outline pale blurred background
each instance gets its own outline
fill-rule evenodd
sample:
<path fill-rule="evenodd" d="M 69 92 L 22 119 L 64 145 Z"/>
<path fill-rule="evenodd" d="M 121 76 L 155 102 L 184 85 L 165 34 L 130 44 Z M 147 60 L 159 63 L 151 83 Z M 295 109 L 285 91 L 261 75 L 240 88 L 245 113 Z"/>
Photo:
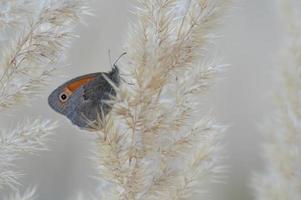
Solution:
<path fill-rule="evenodd" d="M 211 96 L 210 105 L 215 112 L 219 121 L 223 124 L 231 126 L 225 134 L 225 140 L 226 146 L 225 151 L 228 156 L 226 162 L 229 168 L 228 178 L 225 184 L 214 187 L 214 200 L 253 200 L 253 192 L 250 186 L 250 179 L 253 173 L 263 169 L 260 146 L 262 137 L 258 127 L 265 117 L 271 114 L 271 105 L 268 94 L 273 87 L 273 73 L 277 64 L 278 54 L 282 47 L 282 42 L 284 35 L 280 21 L 278 8 L 274 0 L 241 0 L 232 10 L 222 26 L 217 30 L 220 38 L 215 41 L 215 50 L 223 62 L 232 66 Z M 26 175 L 22 179 L 22 189 L 37 185 L 38 200 L 64 200 L 71 199 L 81 191 L 85 193 L 94 193 L 99 183 L 93 178 L 95 172 L 89 158 L 93 149 L 93 136 L 79 130 L 70 124 L 65 118 L 51 110 L 47 104 L 47 96 L 54 88 L 68 79 L 80 75 L 92 72 L 110 70 L 107 51 L 111 49 L 113 59 L 121 53 L 126 30 L 130 4 L 129 0 L 94 0 L 90 3 L 95 16 L 85 18 L 86 24 L 79 27 L 76 32 L 80 37 L 75 40 L 68 54 L 65 64 L 71 64 L 61 72 L 66 74 L 69 78 L 57 78 L 40 99 L 36 100 L 30 108 L 15 109 L 16 116 L 12 116 L 0 120 L 8 127 L 12 127 L 17 120 L 32 118 L 39 116 L 59 120 L 61 125 L 49 143 L 50 152 L 43 152 L 38 156 L 28 156 L 18 163 L 18 168 L 23 170 Z M 0 197 L 5 196 L 10 192 L 4 192 Z"/>

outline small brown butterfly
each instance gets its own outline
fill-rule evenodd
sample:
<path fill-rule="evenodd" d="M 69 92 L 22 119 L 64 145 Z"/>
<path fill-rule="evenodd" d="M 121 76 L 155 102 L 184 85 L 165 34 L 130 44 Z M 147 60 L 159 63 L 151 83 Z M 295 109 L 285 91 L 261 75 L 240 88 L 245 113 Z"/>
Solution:
<path fill-rule="evenodd" d="M 81 128 L 91 128 L 92 125 L 91 122 L 95 122 L 99 116 L 100 113 L 105 116 L 111 109 L 111 105 L 109 105 L 105 102 L 112 99 L 116 94 L 114 87 L 119 87 L 120 83 L 120 75 L 117 63 L 122 56 L 127 53 L 123 53 L 115 62 L 111 71 L 109 72 L 103 72 L 93 73 L 77 77 L 63 84 L 53 91 L 48 98 L 48 102 L 51 108 L 55 110 L 55 111 L 64 115 L 74 124 Z"/>

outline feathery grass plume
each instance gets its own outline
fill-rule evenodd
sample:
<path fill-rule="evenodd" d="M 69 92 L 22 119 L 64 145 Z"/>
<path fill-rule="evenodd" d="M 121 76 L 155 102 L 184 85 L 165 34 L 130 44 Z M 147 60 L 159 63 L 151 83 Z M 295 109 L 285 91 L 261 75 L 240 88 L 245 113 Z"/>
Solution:
<path fill-rule="evenodd" d="M 83 1 L 77 0 L 65 0 L 61 1 L 52 1 L 48 4 L 44 4 L 36 16 L 33 16 L 32 22 L 27 25 L 15 38 L 12 38 L 11 43 L 1 57 L 0 72 L 0 110 L 4 110 L 18 104 L 23 104 L 33 97 L 38 95 L 43 86 L 48 83 L 56 64 L 61 60 L 63 52 L 69 44 L 70 40 L 73 36 L 72 29 L 80 19 L 81 14 L 86 13 L 87 10 Z"/>
<path fill-rule="evenodd" d="M 253 186 L 256 192 L 256 199 L 261 200 L 281 200 L 286 199 L 293 200 L 297 200 L 301 198 L 301 172 L 300 168 L 301 160 L 301 101 L 300 93 L 301 83 L 300 75 L 301 65 L 301 25 L 300 21 L 301 13 L 301 5 L 300 1 L 282 1 L 285 17 L 285 23 L 288 27 L 289 32 L 288 37 L 288 47 L 285 56 L 286 61 L 282 63 L 277 72 L 277 77 L 280 81 L 274 91 L 276 95 L 275 103 L 276 103 L 275 113 L 270 118 L 268 122 L 263 128 L 266 140 L 263 147 L 265 166 L 265 172 L 256 175 L 253 180 Z"/>
<path fill-rule="evenodd" d="M 26 153 L 35 154 L 39 151 L 43 150 L 47 150 L 46 144 L 49 139 L 49 136 L 57 126 L 58 123 L 46 120 L 37 119 L 33 121 L 26 120 L 28 121 L 19 124 L 11 130 L 1 130 L 0 133 L 0 189 L 7 185 L 14 189 L 18 182 L 18 178 L 21 174 L 15 171 L 14 166 L 15 168 L 14 162 L 21 157 L 22 153 Z"/>
<path fill-rule="evenodd" d="M 15 194 L 4 199 L 5 200 L 34 200 L 36 199 L 35 194 L 36 190 L 33 188 L 34 189 L 29 189 L 23 194 L 21 194 L 18 192 Z"/>
<path fill-rule="evenodd" d="M 87 13 L 87 9 L 84 2 L 80 0 L 62 0 L 36 1 L 32 10 L 29 9 L 28 18 L 21 19 L 21 13 L 15 13 L 18 11 L 28 10 L 26 0 L 16 0 L 8 1 L 0 0 L 0 25 L 4 24 L 13 28 L 15 33 L 7 40 L 11 41 L 9 47 L 3 45 L 0 68 L 0 110 L 9 112 L 12 107 L 18 104 L 26 104 L 34 96 L 38 95 L 45 84 L 47 84 L 52 74 L 63 55 L 73 36 L 72 28 L 80 21 L 82 14 Z M 48 120 L 37 119 L 22 123 L 18 123 L 10 130 L 1 129 L 0 134 L 0 189 L 6 186 L 16 189 L 20 173 L 16 172 L 14 162 L 21 157 L 23 152 L 35 154 L 42 150 L 47 150 L 46 145 L 49 136 L 56 127 L 56 123 Z M 20 199 L 32 199 L 34 192 L 30 190 L 23 196 L 17 195 L 11 198 Z M 20 26 L 12 26 L 19 23 Z M 20 28 L 23 22 L 24 27 Z"/>
<path fill-rule="evenodd" d="M 118 89 L 112 112 L 101 120 L 97 129 L 99 134 L 97 155 L 96 160 L 99 172 L 102 178 L 114 184 L 111 191 L 103 191 L 113 199 L 136 200 L 141 199 L 145 200 L 168 199 L 182 200 L 187 199 L 200 199 L 200 195 L 205 193 L 205 185 L 214 180 L 223 169 L 220 165 L 221 155 L 221 140 L 224 127 L 217 125 L 201 104 L 203 96 L 215 80 L 215 76 L 225 67 L 207 59 L 207 44 L 212 38 L 213 29 L 221 19 L 229 1 L 221 0 L 155 0 L 138 0 L 133 12 L 135 19 L 130 24 L 126 49 L 128 61 L 126 66 L 120 68 L 130 74 L 125 81 L 134 84 L 124 84 Z"/>
<path fill-rule="evenodd" d="M 30 10 L 28 9 L 30 6 L 31 2 L 28 0 L 0 0 L 0 31 L 4 30 L 9 27 L 13 27 L 20 24 L 22 21 L 23 23 L 26 17 L 26 16 L 30 14 Z"/>

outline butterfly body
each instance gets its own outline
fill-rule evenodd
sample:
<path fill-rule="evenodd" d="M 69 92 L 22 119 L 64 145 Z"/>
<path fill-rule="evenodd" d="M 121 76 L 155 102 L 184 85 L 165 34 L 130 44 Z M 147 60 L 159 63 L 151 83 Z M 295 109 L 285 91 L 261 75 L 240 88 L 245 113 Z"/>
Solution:
<path fill-rule="evenodd" d="M 113 85 L 117 87 L 120 85 L 120 77 L 118 67 L 114 66 L 111 72 L 102 72 L 89 74 L 75 78 L 63 84 L 53 91 L 48 98 L 48 102 L 51 108 L 57 112 L 61 114 L 66 116 L 71 122 L 81 128 L 90 128 L 97 119 L 98 118 L 106 115 L 111 110 L 111 106 L 106 102 L 112 99 L 112 97 L 116 96 L 116 92 Z"/>

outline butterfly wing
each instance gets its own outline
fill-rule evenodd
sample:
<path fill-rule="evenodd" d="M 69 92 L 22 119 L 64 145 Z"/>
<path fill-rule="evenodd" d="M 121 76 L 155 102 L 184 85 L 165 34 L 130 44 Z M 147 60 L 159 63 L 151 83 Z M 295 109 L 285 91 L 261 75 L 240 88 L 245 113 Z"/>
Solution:
<path fill-rule="evenodd" d="M 78 89 L 76 91 L 74 95 L 76 98 L 71 99 L 73 107 L 67 116 L 73 123 L 82 128 L 91 127 L 100 118 L 108 113 L 111 109 L 111 105 L 108 104 L 107 101 L 113 99 L 111 97 L 116 95 L 115 91 L 110 83 L 103 77 L 104 73 L 97 76 L 95 80 L 89 82 Z"/>
<path fill-rule="evenodd" d="M 56 89 L 49 95 L 48 99 L 48 103 L 52 109 L 64 115 L 65 115 L 71 110 L 68 110 L 70 106 L 69 104 L 70 100 L 63 102 L 61 101 L 60 96 L 63 92 L 65 92 L 69 95 L 69 99 L 74 98 L 74 95 L 79 88 L 82 87 L 90 82 L 94 80 L 99 76 L 102 74 L 100 73 L 93 73 L 81 76 L 80 76 L 69 81 L 63 84 Z"/>
<path fill-rule="evenodd" d="M 97 77 L 94 81 L 92 81 L 86 85 L 83 86 L 83 96 L 84 100 L 92 103 L 95 107 L 94 107 L 97 112 L 104 112 L 102 114 L 106 115 L 111 109 L 111 107 L 108 103 L 108 101 L 112 100 L 113 97 L 116 96 L 116 92 L 114 88 L 111 84 L 111 83 L 106 80 L 103 75 Z"/>
<path fill-rule="evenodd" d="M 107 105 L 107 101 L 112 99 L 112 96 L 116 96 L 116 92 L 111 84 L 107 79 L 107 78 L 111 80 L 111 82 L 117 86 L 119 86 L 119 74 L 118 70 L 113 70 L 108 73 L 103 73 L 103 72 L 84 75 L 71 80 L 63 84 L 54 91 L 51 94 L 48 99 L 49 105 L 56 111 L 66 116 L 74 124 L 81 128 L 85 128 L 90 126 L 99 116 L 106 115 L 111 109 L 111 105 Z M 60 94 L 65 93 L 69 96 L 69 99 L 64 102 L 60 101 Z"/>

